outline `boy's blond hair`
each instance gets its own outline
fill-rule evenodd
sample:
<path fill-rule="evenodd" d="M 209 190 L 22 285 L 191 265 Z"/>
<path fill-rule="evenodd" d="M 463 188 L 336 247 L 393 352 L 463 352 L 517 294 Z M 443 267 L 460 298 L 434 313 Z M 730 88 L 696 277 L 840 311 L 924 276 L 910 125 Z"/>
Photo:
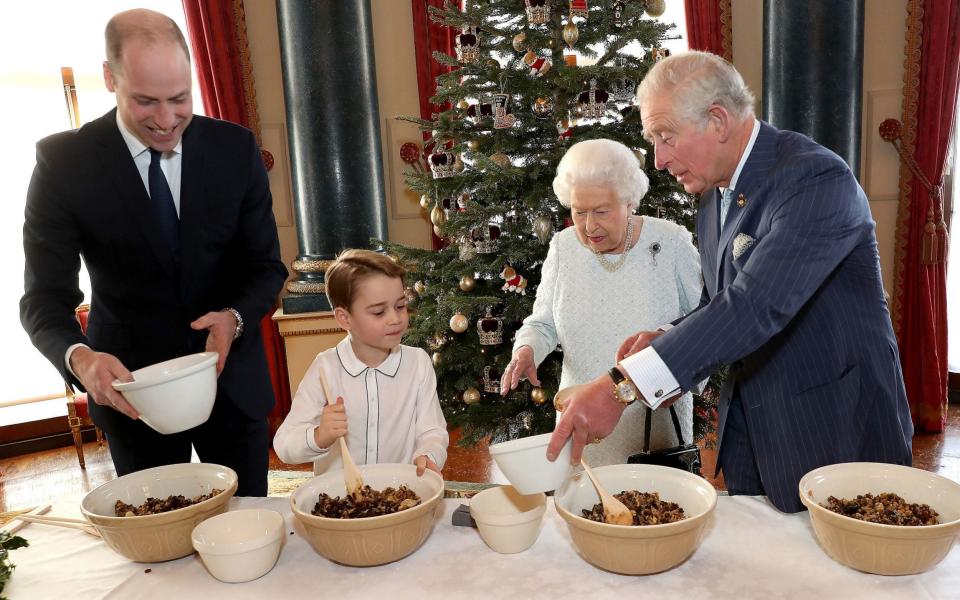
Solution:
<path fill-rule="evenodd" d="M 387 255 L 364 249 L 350 249 L 341 253 L 325 272 L 325 291 L 332 308 L 340 307 L 349 310 L 352 304 L 357 286 L 365 277 L 376 274 L 382 274 L 392 278 L 399 278 L 403 284 L 406 272 L 402 266 Z"/>

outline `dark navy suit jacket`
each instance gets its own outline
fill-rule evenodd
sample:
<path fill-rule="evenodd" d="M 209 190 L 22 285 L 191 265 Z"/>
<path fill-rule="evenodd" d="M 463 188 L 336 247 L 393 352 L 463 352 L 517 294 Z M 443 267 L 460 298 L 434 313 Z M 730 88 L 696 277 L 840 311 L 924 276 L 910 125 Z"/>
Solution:
<path fill-rule="evenodd" d="M 704 283 L 701 306 L 651 344 L 685 390 L 724 364 L 732 367 L 720 401 L 720 444 L 732 393 L 738 394 L 743 404 L 757 464 L 766 493 L 775 506 L 790 513 L 802 510 L 798 494 L 798 480 L 813 468 L 838 462 L 869 461 L 910 464 L 913 427 L 903 382 L 897 347 L 883 291 L 874 225 L 865 194 L 842 159 L 805 136 L 764 124 L 739 178 L 731 204 L 724 228 L 718 229 L 720 192 L 712 188 L 700 198 L 697 227 Z"/>
<path fill-rule="evenodd" d="M 35 346 L 55 365 L 67 381 L 80 385 L 65 367 L 64 356 L 68 347 L 77 342 L 116 356 L 131 370 L 185 354 L 203 351 L 207 332 L 190 330 L 189 323 L 207 312 L 232 307 L 239 311 L 246 323 L 244 335 L 234 342 L 219 380 L 217 402 L 231 402 L 252 419 L 265 418 L 274 402 L 258 321 L 273 307 L 287 272 L 281 260 L 268 180 L 255 139 L 249 130 L 223 121 L 195 116 L 183 136 L 180 225 L 181 257 L 179 268 L 155 221 L 144 184 L 118 128 L 115 109 L 79 129 L 50 136 L 37 144 L 37 163 L 28 193 L 24 224 L 25 293 L 21 300 L 21 320 Z M 74 317 L 74 309 L 82 299 L 77 280 L 81 253 L 90 276 L 92 293 L 88 330 L 84 337 Z M 95 419 L 108 417 L 106 408 L 91 404 Z M 114 419 L 121 425 L 130 420 Z"/>

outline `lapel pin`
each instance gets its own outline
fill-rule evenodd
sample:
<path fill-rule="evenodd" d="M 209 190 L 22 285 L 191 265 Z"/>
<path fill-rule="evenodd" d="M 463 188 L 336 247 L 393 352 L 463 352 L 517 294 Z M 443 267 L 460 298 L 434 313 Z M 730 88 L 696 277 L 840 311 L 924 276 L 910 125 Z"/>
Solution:
<path fill-rule="evenodd" d="M 742 208 L 746 205 L 747 201 L 747 200 L 743 194 L 740 194 L 737 199 L 737 203 L 738 207 Z"/>

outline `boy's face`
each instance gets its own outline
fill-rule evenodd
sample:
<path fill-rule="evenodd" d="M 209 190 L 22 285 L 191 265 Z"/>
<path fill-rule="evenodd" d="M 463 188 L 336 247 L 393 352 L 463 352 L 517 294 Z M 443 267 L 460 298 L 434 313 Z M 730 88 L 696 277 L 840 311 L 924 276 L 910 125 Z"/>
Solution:
<path fill-rule="evenodd" d="M 379 273 L 364 277 L 356 287 L 354 297 L 349 311 L 339 308 L 334 311 L 342 327 L 350 332 L 355 341 L 372 348 L 388 352 L 401 343 L 402 337 L 409 325 L 407 302 L 401 279 L 389 277 Z"/>

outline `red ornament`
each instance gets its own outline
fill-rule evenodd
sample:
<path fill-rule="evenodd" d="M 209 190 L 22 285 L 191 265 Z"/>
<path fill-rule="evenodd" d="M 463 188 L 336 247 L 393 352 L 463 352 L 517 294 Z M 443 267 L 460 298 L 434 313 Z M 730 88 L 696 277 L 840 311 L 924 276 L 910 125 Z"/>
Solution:
<path fill-rule="evenodd" d="M 261 148 L 261 157 L 265 167 L 266 171 L 271 171 L 275 164 L 275 160 L 272 154 L 268 150 Z"/>
<path fill-rule="evenodd" d="M 401 158 L 405 163 L 410 164 L 418 162 L 420 158 L 420 148 L 416 143 L 410 142 L 403 143 L 400 148 L 400 154 Z"/>
<path fill-rule="evenodd" d="M 902 129 L 902 125 L 899 120 L 891 118 L 892 119 L 887 119 L 882 122 L 879 127 L 879 132 L 882 139 L 889 142 L 893 142 L 901 137 Z"/>

